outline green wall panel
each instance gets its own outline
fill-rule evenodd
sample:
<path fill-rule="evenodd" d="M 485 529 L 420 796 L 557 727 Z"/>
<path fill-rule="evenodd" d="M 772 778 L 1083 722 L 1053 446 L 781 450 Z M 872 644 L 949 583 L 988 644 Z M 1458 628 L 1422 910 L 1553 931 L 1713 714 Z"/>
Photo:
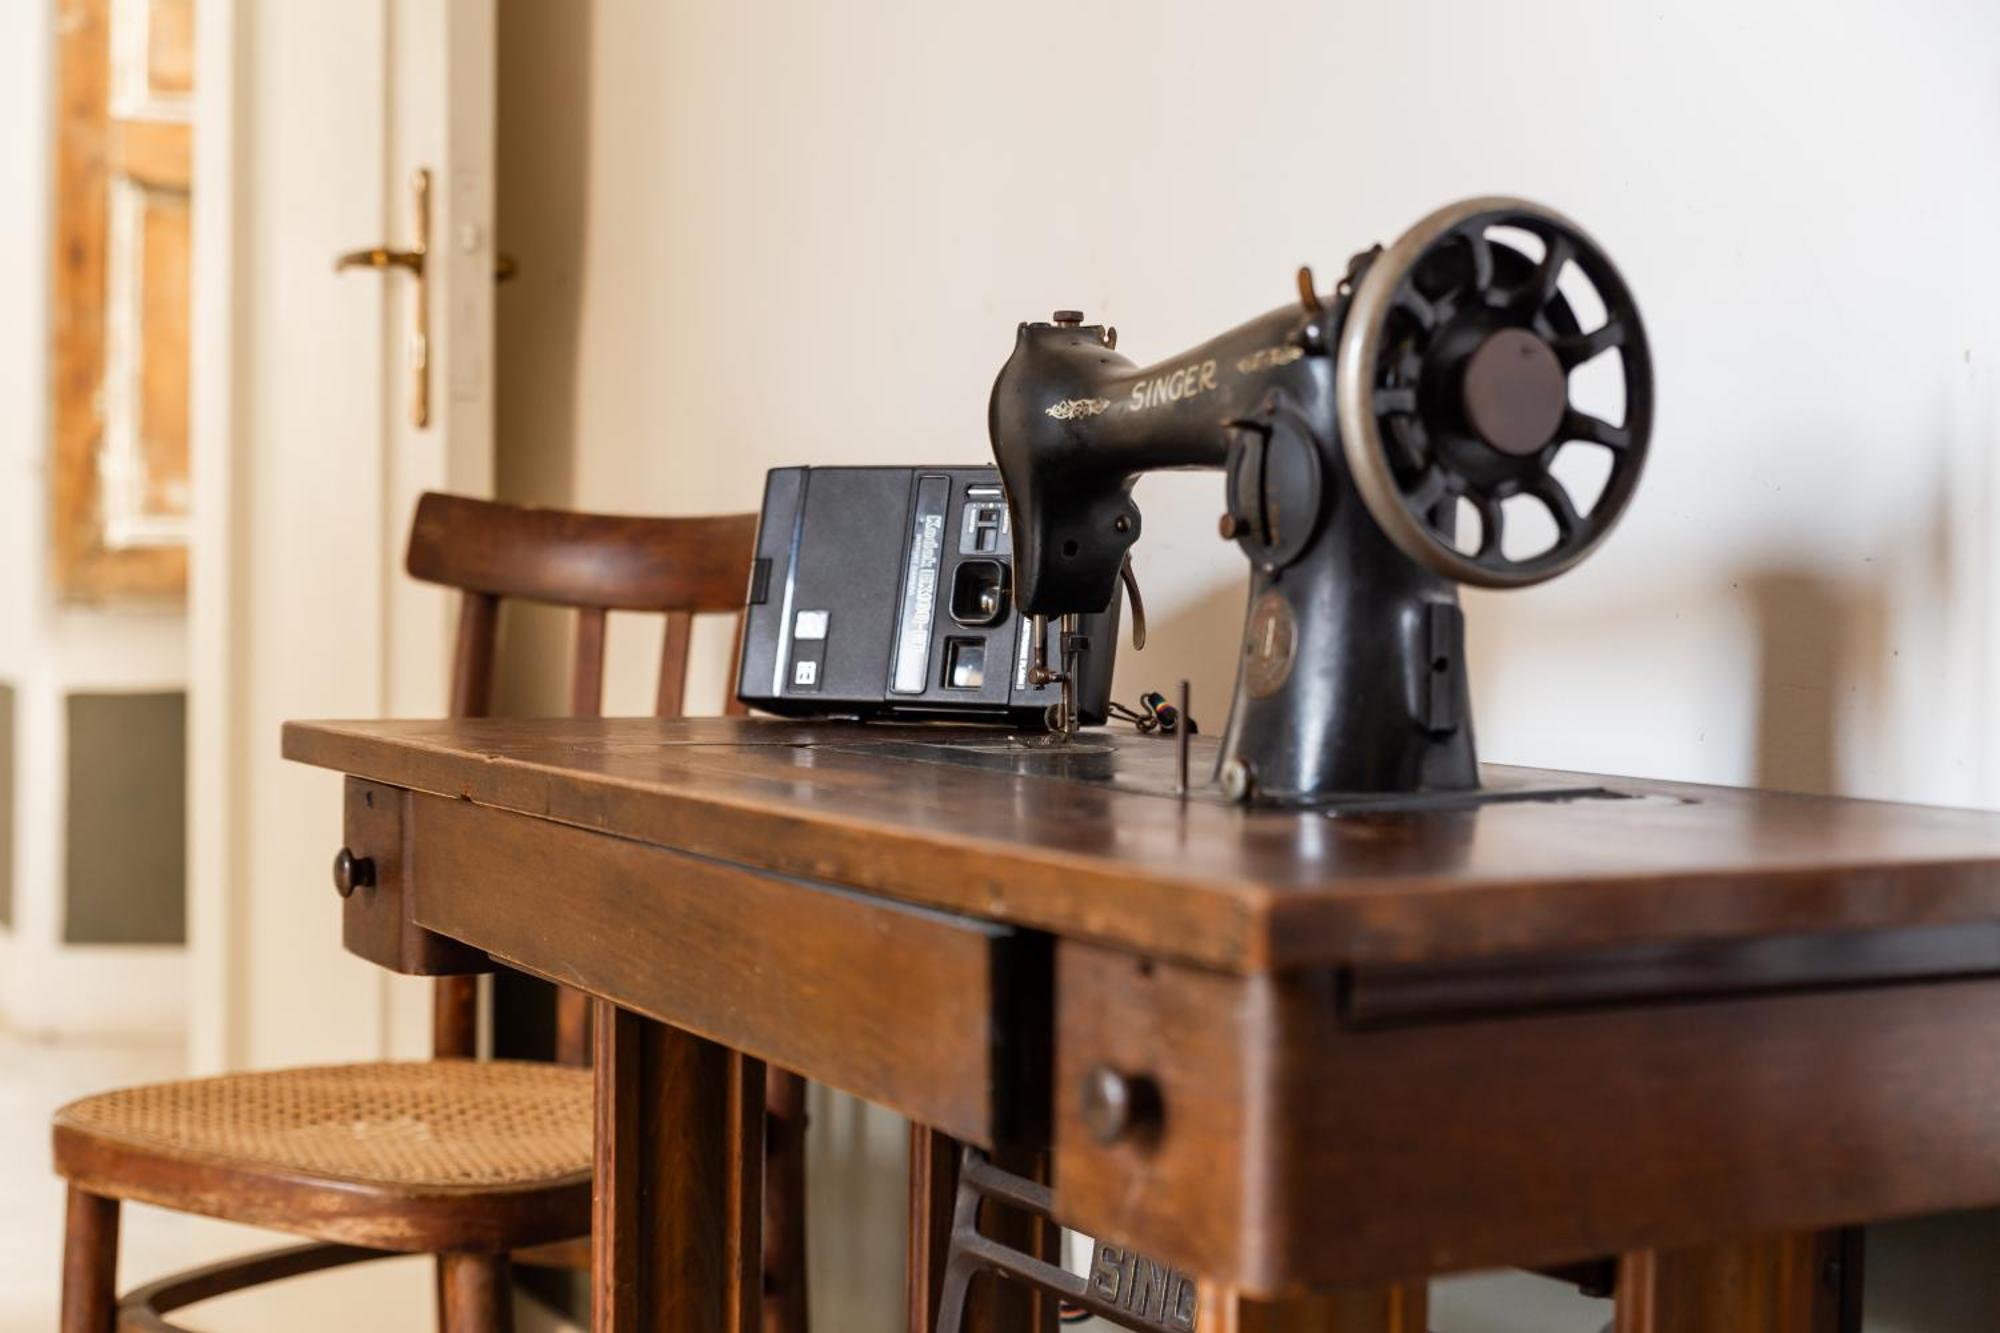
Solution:
<path fill-rule="evenodd" d="M 73 694 L 67 698 L 68 730 L 64 940 L 73 944 L 180 944 L 185 940 L 185 694 L 177 693 Z"/>

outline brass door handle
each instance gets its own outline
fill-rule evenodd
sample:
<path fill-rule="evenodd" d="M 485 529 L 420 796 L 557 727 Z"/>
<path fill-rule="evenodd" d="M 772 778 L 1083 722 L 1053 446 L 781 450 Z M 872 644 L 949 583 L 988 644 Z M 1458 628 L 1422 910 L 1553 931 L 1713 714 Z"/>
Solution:
<path fill-rule="evenodd" d="M 401 250 L 380 246 L 339 254 L 334 265 L 336 273 L 356 268 L 383 271 L 400 268 L 413 276 L 409 321 L 408 358 L 412 425 L 423 429 L 430 423 L 430 376 L 429 319 L 426 265 L 430 239 L 430 171 L 419 168 L 410 179 L 413 249 Z"/>
<path fill-rule="evenodd" d="M 404 251 L 392 250 L 382 246 L 369 249 L 351 251 L 338 256 L 335 262 L 335 272 L 356 268 L 384 269 L 396 266 L 421 276 L 425 269 L 426 254 L 423 250 Z"/>

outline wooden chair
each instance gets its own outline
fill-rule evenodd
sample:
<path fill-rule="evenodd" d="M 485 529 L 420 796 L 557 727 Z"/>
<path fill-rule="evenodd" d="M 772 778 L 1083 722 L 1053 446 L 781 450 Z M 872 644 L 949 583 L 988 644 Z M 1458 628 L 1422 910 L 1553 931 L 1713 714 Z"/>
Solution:
<path fill-rule="evenodd" d="M 587 1264 L 591 1209 L 592 1094 L 586 997 L 558 991 L 557 1061 L 476 1060 L 476 978 L 450 976 L 437 981 L 433 1060 L 281 1070 L 157 1084 L 87 1097 L 56 1112 L 53 1130 L 56 1169 L 69 1183 L 61 1326 L 65 1333 L 110 1333 L 115 1328 L 171 1331 L 166 1312 L 248 1286 L 393 1253 L 439 1255 L 439 1326 L 448 1333 L 509 1329 L 511 1255 Z M 451 685 L 453 715 L 484 716 L 490 704 L 499 604 L 504 597 L 577 609 L 571 709 L 580 716 L 600 713 L 607 611 L 651 612 L 667 617 L 656 707 L 662 717 L 681 713 L 693 615 L 733 610 L 740 618 L 754 543 L 756 517 L 636 518 L 585 515 L 428 494 L 417 507 L 407 558 L 410 575 L 464 593 Z M 319 1242 L 235 1260 L 152 1283 L 118 1300 L 114 1289 L 120 1203 L 129 1200 L 296 1233 Z M 803 1082 L 770 1072 L 765 1241 L 766 1330 L 799 1333 L 805 1328 Z"/>

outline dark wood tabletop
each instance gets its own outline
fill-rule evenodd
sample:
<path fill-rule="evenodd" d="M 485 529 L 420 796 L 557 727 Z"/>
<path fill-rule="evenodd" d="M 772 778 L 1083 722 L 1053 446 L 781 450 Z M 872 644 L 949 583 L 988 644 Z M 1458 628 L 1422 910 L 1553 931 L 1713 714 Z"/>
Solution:
<path fill-rule="evenodd" d="M 1796 1315 L 1727 1325 L 1821 1333 L 1818 1265 L 1833 1227 L 2000 1201 L 2000 814 L 1489 766 L 1481 801 L 1353 802 L 1331 810 L 1247 810 L 1224 803 L 1205 780 L 1214 749 L 1197 745 L 1189 797 L 1174 796 L 1174 744 L 1129 733 L 1086 733 L 1065 750 L 975 729 L 761 720 L 322 721 L 285 727 L 288 757 L 348 774 L 346 843 L 372 870 L 344 908 L 349 949 L 404 972 L 462 972 L 497 961 L 580 989 L 674 1060 L 755 1060 L 857 1093 L 967 1144 L 1044 1153 L 1063 1220 L 1257 1296 L 1405 1282 L 1434 1273 L 1627 1256 L 1620 1309 L 1665 1310 L 1678 1272 L 1703 1292 L 1746 1290 L 1732 1263 L 1806 1276 Z M 718 1183 L 706 1195 L 657 1191 L 634 1227 L 665 1235 L 732 1206 Z M 691 1102 L 660 1122 L 723 1125 L 730 1111 L 721 1076 L 673 1085 Z M 1641 1333 L 1724 1327 L 1706 1314 L 1620 1322 Z M 600 1087 L 654 1087 L 622 1056 L 600 1069 Z M 1104 1123 L 1105 1087 L 1146 1111 Z M 1673 1257 L 1716 1245 L 1738 1247 L 1691 1266 Z"/>
<path fill-rule="evenodd" d="M 1006 746 L 994 732 L 725 718 L 294 722 L 284 729 L 287 757 L 382 782 L 958 912 L 1237 972 L 1317 964 L 1415 963 L 1503 954 L 1541 955 L 1665 943 L 2000 920 L 2000 814 L 1602 776 L 1487 767 L 1488 788 L 1613 793 L 1413 812 L 1242 811 L 1212 799 L 1179 800 L 1137 788 L 1171 764 L 1171 741 L 1116 734 L 1120 760 L 1142 776 L 1126 786 L 1019 775 L 936 758 L 950 743 Z M 1211 743 L 1197 740 L 1194 773 L 1203 775 Z"/>

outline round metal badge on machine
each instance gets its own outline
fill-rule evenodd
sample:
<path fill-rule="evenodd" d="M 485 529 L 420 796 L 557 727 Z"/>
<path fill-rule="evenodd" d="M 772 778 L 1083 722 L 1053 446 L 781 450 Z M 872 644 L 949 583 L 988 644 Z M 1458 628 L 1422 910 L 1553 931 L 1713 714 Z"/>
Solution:
<path fill-rule="evenodd" d="M 1283 595 L 1274 588 L 1263 593 L 1253 605 L 1246 625 L 1244 687 L 1251 698 L 1263 698 L 1276 694 L 1290 677 L 1294 662 L 1297 638 L 1294 613 Z"/>

